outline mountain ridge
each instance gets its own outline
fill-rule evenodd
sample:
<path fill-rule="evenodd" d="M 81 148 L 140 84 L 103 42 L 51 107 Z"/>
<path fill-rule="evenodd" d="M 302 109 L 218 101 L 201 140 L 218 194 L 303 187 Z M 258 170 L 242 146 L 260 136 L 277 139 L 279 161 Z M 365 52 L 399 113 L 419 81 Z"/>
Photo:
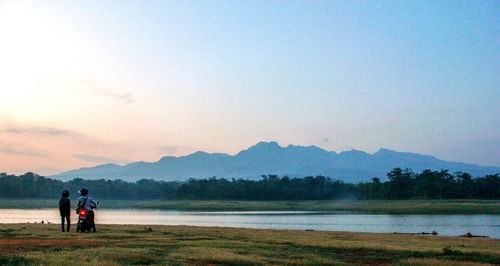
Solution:
<path fill-rule="evenodd" d="M 500 167 L 490 167 L 464 163 L 441 160 L 433 156 L 407 152 L 399 152 L 385 148 L 381 148 L 372 154 L 358 150 L 343 151 L 339 153 L 333 151 L 329 151 L 313 145 L 309 146 L 291 145 L 283 147 L 273 140 L 269 142 L 260 142 L 234 155 L 222 153 L 210 153 L 199 151 L 183 156 L 164 156 L 155 162 L 146 162 L 140 161 L 121 165 L 109 163 L 90 167 L 86 167 L 68 171 L 51 176 L 51 177 L 65 180 L 74 178 L 97 179 L 101 178 L 114 179 L 122 179 L 130 181 L 146 178 L 171 181 L 192 178 L 203 178 L 214 176 L 225 178 L 240 178 L 257 179 L 264 174 L 271 174 L 295 176 L 323 175 L 349 182 L 358 182 L 367 181 L 373 177 L 385 178 L 385 174 L 392 169 L 398 167 L 407 167 L 419 172 L 425 169 L 438 170 L 445 169 L 455 172 L 461 171 L 470 173 L 475 176 L 496 173 L 500 172 Z"/>

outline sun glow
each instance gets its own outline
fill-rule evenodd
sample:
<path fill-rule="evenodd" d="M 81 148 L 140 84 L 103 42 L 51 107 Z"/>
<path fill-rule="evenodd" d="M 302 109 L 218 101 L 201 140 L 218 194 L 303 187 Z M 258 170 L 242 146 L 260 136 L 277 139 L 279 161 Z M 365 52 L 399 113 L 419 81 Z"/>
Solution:
<path fill-rule="evenodd" d="M 85 58 L 88 54 L 84 42 L 75 32 L 70 30 L 67 23 L 60 23 L 57 14 L 52 14 L 50 9 L 35 2 L 14 1 L 0 3 L 0 31 L 2 40 L 0 44 L 0 72 L 3 76 L 0 80 L 0 98 L 2 102 L 0 109 L 22 121 L 29 121 L 45 112 L 50 113 L 51 107 L 63 108 L 72 103 L 67 94 L 74 94 L 81 86 L 71 80 L 73 73 L 82 73 L 88 67 Z M 46 117 L 53 115 L 49 113 Z"/>

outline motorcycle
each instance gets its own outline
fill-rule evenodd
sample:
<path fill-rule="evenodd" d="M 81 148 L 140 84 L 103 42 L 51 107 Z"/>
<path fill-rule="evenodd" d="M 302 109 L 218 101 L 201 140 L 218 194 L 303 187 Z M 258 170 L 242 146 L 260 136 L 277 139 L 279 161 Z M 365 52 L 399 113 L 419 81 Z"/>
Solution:
<path fill-rule="evenodd" d="M 78 213 L 79 217 L 78 218 L 77 228 L 77 232 L 82 232 L 80 233 L 88 232 L 92 229 L 93 229 L 95 233 L 94 212 L 93 210 L 87 210 L 84 208 L 80 208 L 79 212 Z M 97 206 L 92 206 L 92 209 L 97 208 Z"/>

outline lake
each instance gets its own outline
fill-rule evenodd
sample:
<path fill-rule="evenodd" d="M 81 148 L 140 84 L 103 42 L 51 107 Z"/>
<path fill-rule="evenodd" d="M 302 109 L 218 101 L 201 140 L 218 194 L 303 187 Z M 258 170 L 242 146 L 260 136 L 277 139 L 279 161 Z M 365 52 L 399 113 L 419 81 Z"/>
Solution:
<path fill-rule="evenodd" d="M 334 212 L 292 212 L 288 211 L 282 212 L 278 211 L 256 212 L 191 212 L 129 209 L 102 209 L 96 211 L 96 223 L 101 224 L 133 224 L 156 225 L 185 225 L 251 228 L 313 230 L 362 232 L 389 233 L 395 232 L 404 233 L 429 232 L 436 230 L 440 235 L 457 236 L 469 232 L 475 235 L 485 235 L 494 238 L 500 238 L 500 215 L 400 215 L 344 213 Z M 0 223 L 19 223 L 47 221 L 54 223 L 60 223 L 58 210 L 54 209 L 0 209 Z M 76 220 L 77 216 L 73 212 L 71 220 Z"/>

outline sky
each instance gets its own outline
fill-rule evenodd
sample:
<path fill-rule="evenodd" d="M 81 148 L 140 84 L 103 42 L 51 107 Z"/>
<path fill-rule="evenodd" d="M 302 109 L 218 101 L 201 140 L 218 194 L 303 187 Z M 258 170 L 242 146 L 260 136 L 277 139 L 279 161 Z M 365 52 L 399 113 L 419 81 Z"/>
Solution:
<path fill-rule="evenodd" d="M 354 149 L 375 152 L 381 147 L 432 155 L 442 159 L 500 167 L 500 5 L 497 1 L 170 1 L 9 1 L 0 1 L 0 172 L 21 173 L 31 171 L 48 175 L 71 169 L 106 163 L 124 163 L 136 161 L 155 161 L 166 155 L 180 156 L 200 150 L 233 154 L 260 141 L 277 141 L 282 145 L 314 145 L 337 152 Z"/>

